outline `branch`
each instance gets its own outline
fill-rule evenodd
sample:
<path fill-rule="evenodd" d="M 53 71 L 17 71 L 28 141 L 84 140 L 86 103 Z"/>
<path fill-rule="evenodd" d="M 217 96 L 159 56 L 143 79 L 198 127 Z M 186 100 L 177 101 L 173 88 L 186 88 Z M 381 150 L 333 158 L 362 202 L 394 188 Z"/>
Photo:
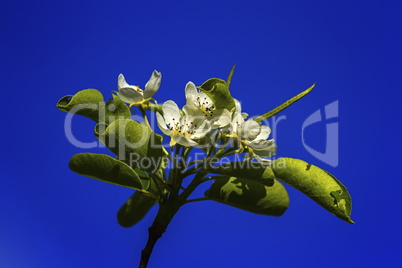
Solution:
<path fill-rule="evenodd" d="M 153 250 L 154 246 L 159 238 L 160 238 L 167 228 L 161 225 L 155 220 L 151 227 L 149 227 L 148 231 L 149 235 L 147 243 L 141 253 L 141 258 L 139 268 L 146 268 L 150 257 Z"/>

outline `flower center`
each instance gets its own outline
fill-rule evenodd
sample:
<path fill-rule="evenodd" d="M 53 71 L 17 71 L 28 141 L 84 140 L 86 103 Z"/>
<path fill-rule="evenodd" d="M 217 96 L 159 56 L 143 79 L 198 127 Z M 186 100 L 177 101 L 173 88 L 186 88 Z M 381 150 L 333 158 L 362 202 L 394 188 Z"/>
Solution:
<path fill-rule="evenodd" d="M 204 114 L 205 117 L 212 117 L 213 113 L 215 109 L 214 105 L 212 103 L 208 102 L 207 98 L 200 99 L 202 98 L 198 97 L 197 98 L 197 102 L 200 108 Z"/>
<path fill-rule="evenodd" d="M 174 117 L 173 119 L 173 125 L 169 123 L 167 124 L 168 128 L 172 131 L 172 136 L 179 135 L 185 137 L 186 139 L 190 139 L 193 134 L 195 133 L 195 128 L 198 126 L 191 121 L 187 122 L 188 121 L 184 118 L 181 119 L 183 120 L 176 120 Z"/>
<path fill-rule="evenodd" d="M 139 87 L 141 86 L 134 86 L 136 91 L 142 93 L 143 93 L 143 90 Z"/>

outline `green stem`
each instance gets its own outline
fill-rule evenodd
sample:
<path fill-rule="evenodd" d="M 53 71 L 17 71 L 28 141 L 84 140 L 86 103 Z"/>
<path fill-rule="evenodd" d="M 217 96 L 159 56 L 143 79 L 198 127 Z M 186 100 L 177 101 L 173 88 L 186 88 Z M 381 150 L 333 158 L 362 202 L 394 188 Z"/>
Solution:
<path fill-rule="evenodd" d="M 147 109 L 156 113 L 157 112 L 161 113 L 162 114 L 163 114 L 162 109 L 162 105 L 160 105 L 149 102 L 147 106 Z"/>
<path fill-rule="evenodd" d="M 201 182 L 202 184 L 202 180 L 207 173 L 208 175 L 208 172 L 201 172 L 200 170 L 188 186 L 180 195 L 180 199 L 183 200 L 184 203 L 185 201 L 197 187 Z"/>
<path fill-rule="evenodd" d="M 151 179 L 155 185 L 159 195 L 159 197 L 162 197 L 164 193 L 164 188 L 161 187 L 161 184 L 164 185 L 164 181 L 161 180 L 156 174 L 150 173 L 149 175 Z"/>
<path fill-rule="evenodd" d="M 193 174 L 197 173 L 199 168 L 198 166 L 195 166 L 185 171 L 183 171 L 182 176 L 184 178 L 185 178 Z"/>
<path fill-rule="evenodd" d="M 139 109 L 141 111 L 144 121 L 149 128 L 151 128 L 151 126 L 148 119 L 146 112 L 146 107 L 144 106 L 140 106 Z"/>
<path fill-rule="evenodd" d="M 178 185 L 178 182 L 181 182 L 181 175 L 182 169 L 179 160 L 179 154 L 182 147 L 178 144 L 176 144 L 174 148 L 174 153 L 172 161 L 172 165 L 173 165 L 172 169 L 170 169 L 169 173 L 169 177 L 167 183 L 170 188 L 170 190 L 172 194 L 177 196 L 178 193 L 180 189 L 180 185 Z"/>

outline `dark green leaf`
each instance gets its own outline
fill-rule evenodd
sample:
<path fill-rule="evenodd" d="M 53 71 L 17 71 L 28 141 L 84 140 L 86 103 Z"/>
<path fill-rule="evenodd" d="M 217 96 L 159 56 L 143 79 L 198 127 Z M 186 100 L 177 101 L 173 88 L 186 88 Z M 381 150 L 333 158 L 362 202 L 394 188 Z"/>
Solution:
<path fill-rule="evenodd" d="M 89 118 L 97 122 L 107 123 L 108 124 L 119 118 L 131 118 L 131 113 L 128 107 L 121 99 L 114 95 L 113 94 L 113 99 L 109 100 L 105 105 L 104 98 L 101 92 L 95 89 L 87 89 L 78 92 L 74 96 L 70 95 L 66 96 L 59 100 L 57 104 L 58 109 L 62 110 L 62 111 L 84 116 Z"/>
<path fill-rule="evenodd" d="M 257 162 L 249 161 L 238 161 L 236 162 L 231 162 L 223 165 L 213 166 L 205 166 L 204 170 L 210 173 L 218 174 L 227 176 L 234 177 L 234 176 L 243 178 L 249 180 L 255 181 L 262 184 L 266 186 L 272 186 L 274 183 L 274 179 L 275 177 L 273 172 L 270 167 L 265 166 Z"/>
<path fill-rule="evenodd" d="M 235 104 L 233 99 L 228 88 L 226 81 L 216 78 L 211 78 L 202 84 L 199 88 L 199 89 L 207 95 L 214 103 L 216 108 L 219 109 L 226 109 L 230 111 L 231 110 L 235 107 Z"/>
<path fill-rule="evenodd" d="M 338 217 L 350 223 L 355 223 L 350 219 L 351 209 L 351 198 L 346 188 L 331 174 L 326 171 L 299 159 L 285 158 L 281 158 L 274 161 L 271 166 L 275 175 L 275 177 L 279 179 L 302 192 L 311 198 L 323 207 Z"/>
<path fill-rule="evenodd" d="M 110 156 L 101 154 L 85 153 L 80 153 L 72 157 L 69 164 L 70 169 L 78 174 L 82 175 L 105 182 L 117 185 L 140 190 L 144 188 L 139 177 L 134 170 L 125 163 L 114 158 Z"/>
<path fill-rule="evenodd" d="M 254 181 L 241 178 L 231 177 L 223 177 L 215 180 L 211 186 L 210 189 L 205 192 L 206 197 L 215 201 L 235 207 L 258 214 L 276 216 L 280 216 L 285 212 L 289 205 L 289 198 L 286 189 L 277 181 L 275 181 L 274 186 L 268 187 Z"/>
<path fill-rule="evenodd" d="M 117 218 L 119 223 L 122 227 L 130 227 L 134 225 L 140 221 L 149 211 L 157 202 L 157 200 L 153 198 L 136 191 L 125 203 L 119 210 L 117 214 Z"/>
<path fill-rule="evenodd" d="M 143 190 L 148 190 L 151 184 L 151 179 L 148 174 L 144 171 L 140 169 L 137 168 L 133 170 L 137 173 L 141 181 L 143 186 Z"/>

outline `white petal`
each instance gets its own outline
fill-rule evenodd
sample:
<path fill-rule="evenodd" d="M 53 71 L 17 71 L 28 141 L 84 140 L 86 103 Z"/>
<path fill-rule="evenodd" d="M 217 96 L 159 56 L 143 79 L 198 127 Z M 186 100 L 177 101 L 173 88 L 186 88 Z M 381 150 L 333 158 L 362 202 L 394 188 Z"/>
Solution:
<path fill-rule="evenodd" d="M 255 154 L 261 157 L 269 157 L 275 154 L 277 150 L 277 147 L 273 139 L 269 140 L 252 141 L 249 145 L 253 150 Z"/>
<path fill-rule="evenodd" d="M 253 150 L 256 149 L 263 149 L 269 147 L 270 147 L 274 144 L 274 140 L 272 139 L 270 140 L 259 140 L 251 141 L 249 144 L 249 145 Z"/>
<path fill-rule="evenodd" d="M 191 140 L 189 140 L 184 137 L 180 135 L 175 135 L 172 137 L 175 142 L 183 146 L 188 147 L 192 147 L 197 145 L 198 143 L 195 142 Z"/>
<path fill-rule="evenodd" d="M 262 127 L 261 125 L 261 130 L 259 135 L 255 138 L 256 142 L 258 140 L 264 140 L 268 139 L 269 136 L 271 132 L 271 130 L 268 126 L 264 125 Z"/>
<path fill-rule="evenodd" d="M 199 107 L 200 106 L 196 106 L 194 103 L 194 102 L 189 101 L 191 102 L 187 102 L 187 104 L 183 106 L 183 110 L 186 115 L 188 115 L 192 116 L 200 113 L 198 112 L 200 111 L 202 112 Z"/>
<path fill-rule="evenodd" d="M 194 126 L 200 127 L 205 121 L 207 121 L 203 112 L 198 108 L 197 110 L 193 110 L 188 116 L 188 117 L 187 121 L 192 122 L 193 122 Z"/>
<path fill-rule="evenodd" d="M 163 116 L 167 125 L 174 126 L 178 123 L 180 123 L 181 116 L 180 111 L 177 105 L 174 101 L 169 101 L 171 100 L 167 101 L 162 105 Z"/>
<path fill-rule="evenodd" d="M 152 97 L 158 90 L 160 86 L 161 82 L 162 75 L 161 73 L 154 70 L 148 82 L 146 83 L 144 93 L 144 98 L 147 99 Z"/>
<path fill-rule="evenodd" d="M 261 126 L 257 122 L 252 119 L 249 119 L 242 124 L 240 128 L 240 131 L 238 132 L 241 139 L 249 140 L 250 141 L 255 140 L 255 139 L 259 134 L 261 130 Z"/>
<path fill-rule="evenodd" d="M 162 108 L 163 110 L 163 107 L 167 107 L 175 110 L 180 113 L 180 110 L 178 106 L 174 101 L 170 100 L 169 100 L 165 102 L 164 102 L 162 106 Z"/>
<path fill-rule="evenodd" d="M 270 165 L 272 161 L 271 160 L 262 158 L 257 155 L 254 156 L 257 161 L 264 165 Z"/>
<path fill-rule="evenodd" d="M 192 104 L 186 105 L 188 104 L 184 105 L 187 106 L 185 112 L 188 116 L 190 116 L 193 121 L 202 121 L 206 120 L 203 112 L 199 106 L 191 105 Z M 184 110 L 184 107 L 183 108 Z"/>
<path fill-rule="evenodd" d="M 230 131 L 233 133 L 237 133 L 239 130 L 239 126 L 241 126 L 243 124 L 244 120 L 240 113 L 235 112 L 233 115 L 232 121 L 230 125 Z"/>
<path fill-rule="evenodd" d="M 241 106 L 240 102 L 236 99 L 234 99 L 235 105 L 235 112 L 241 113 Z"/>
<path fill-rule="evenodd" d="M 119 74 L 118 79 L 118 84 L 117 84 L 119 91 L 122 88 L 129 87 L 131 86 L 127 83 L 123 74 Z"/>
<path fill-rule="evenodd" d="M 235 112 L 241 113 L 242 116 L 245 120 L 249 115 L 247 113 L 243 113 L 241 112 L 242 108 L 241 107 L 241 103 L 236 99 L 234 99 L 235 103 Z"/>
<path fill-rule="evenodd" d="M 185 114 L 185 115 L 181 117 L 180 122 L 181 127 L 182 125 L 181 132 L 184 133 L 188 131 L 193 129 L 192 118 L 189 116 Z"/>
<path fill-rule="evenodd" d="M 131 86 L 129 87 L 120 88 L 118 92 L 116 94 L 125 102 L 130 104 L 132 103 L 139 102 L 143 100 L 143 94 L 140 92 L 139 92 Z"/>
<path fill-rule="evenodd" d="M 210 141 L 215 148 L 216 146 L 217 148 L 218 144 L 220 137 L 221 139 L 222 133 L 220 130 L 216 129 L 212 129 L 208 134 L 208 135 L 210 139 Z"/>
<path fill-rule="evenodd" d="M 161 131 L 166 135 L 170 136 L 172 132 L 172 131 L 167 128 L 166 123 L 163 117 L 160 113 L 156 112 L 158 113 L 156 113 L 157 123 Z"/>
<path fill-rule="evenodd" d="M 210 97 L 203 92 L 199 92 L 198 95 L 199 99 L 200 97 L 199 101 L 204 107 L 209 108 L 213 106 L 214 106 L 214 104 Z"/>
<path fill-rule="evenodd" d="M 202 125 L 197 125 L 196 129 L 195 127 L 194 130 L 195 132 L 191 136 L 192 139 L 200 139 L 204 137 L 205 135 L 211 131 L 211 125 L 208 120 L 204 120 L 201 124 Z"/>
<path fill-rule="evenodd" d="M 190 82 L 187 83 L 185 89 L 186 101 L 189 98 L 195 98 L 199 95 L 198 94 L 196 87 L 194 83 L 190 81 Z"/>
<path fill-rule="evenodd" d="M 218 110 L 214 110 L 211 118 L 210 119 L 212 123 L 213 121 L 213 128 L 224 127 L 230 124 L 231 122 L 231 113 L 226 109 L 216 109 Z"/>

